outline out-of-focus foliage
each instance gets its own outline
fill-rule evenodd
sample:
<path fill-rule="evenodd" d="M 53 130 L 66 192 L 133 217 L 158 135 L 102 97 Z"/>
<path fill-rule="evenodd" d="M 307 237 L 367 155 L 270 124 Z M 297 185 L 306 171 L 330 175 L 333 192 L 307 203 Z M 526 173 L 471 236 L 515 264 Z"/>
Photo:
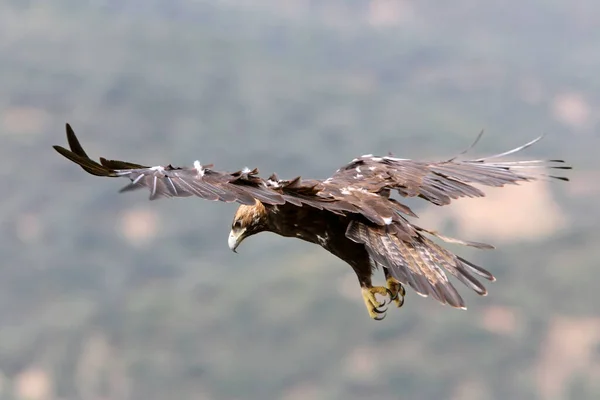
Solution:
<path fill-rule="evenodd" d="M 598 132 L 600 97 L 600 7 L 595 1 L 563 2 L 532 1 L 516 4 L 506 2 L 373 0 L 141 1 L 9 0 L 0 3 L 0 255 L 0 392 L 5 399 L 466 399 L 592 399 L 600 398 L 600 319 L 598 294 L 600 243 Z M 320 248 L 266 234 L 247 240 L 235 256 L 226 248 L 226 237 L 235 206 L 190 199 L 147 202 L 144 194 L 117 195 L 121 181 L 90 177 L 56 154 L 49 146 L 64 143 L 64 122 L 70 121 L 91 154 L 149 164 L 189 164 L 197 159 L 227 170 L 258 166 L 263 173 L 323 178 L 358 154 L 392 152 L 401 157 L 448 157 L 464 149 L 482 127 L 488 131 L 474 152 L 481 155 L 514 147 L 544 132 L 549 135 L 526 154 L 533 157 L 565 157 L 576 167 L 570 184 L 539 185 L 508 192 L 493 190 L 491 199 L 477 199 L 459 212 L 414 202 L 429 227 L 474 240 L 483 238 L 500 246 L 493 252 L 456 251 L 491 270 L 498 278 L 484 299 L 461 289 L 470 304 L 467 313 L 443 307 L 410 291 L 403 310 L 391 310 L 385 322 L 375 323 L 367 318 L 352 269 Z"/>

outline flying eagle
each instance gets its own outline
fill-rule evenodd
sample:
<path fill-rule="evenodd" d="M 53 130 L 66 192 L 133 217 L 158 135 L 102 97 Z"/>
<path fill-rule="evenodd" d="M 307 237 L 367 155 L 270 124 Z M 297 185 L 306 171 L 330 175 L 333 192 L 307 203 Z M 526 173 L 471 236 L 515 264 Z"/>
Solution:
<path fill-rule="evenodd" d="M 403 305 L 406 284 L 423 296 L 430 296 L 443 304 L 465 309 L 465 302 L 448 278 L 447 272 L 480 295 L 487 295 L 487 290 L 478 279 L 496 280 L 491 273 L 438 245 L 429 236 L 448 242 L 484 249 L 494 248 L 487 244 L 450 238 L 413 224 L 407 217 L 417 217 L 411 209 L 390 196 L 393 190 L 403 197 L 419 197 L 441 207 L 460 197 L 483 197 L 484 193 L 472 184 L 499 187 L 509 184 L 551 178 L 568 181 L 565 177 L 545 174 L 543 169 L 571 169 L 561 160 L 506 161 L 501 158 L 529 147 L 542 137 L 509 151 L 488 157 L 462 161 L 457 159 L 478 142 L 481 132 L 472 145 L 457 156 L 445 161 L 429 162 L 384 156 L 364 155 L 351 161 L 325 180 L 295 178 L 288 180 L 279 179 L 275 174 L 266 179 L 259 177 L 257 169 L 246 169 L 231 173 L 219 171 L 196 160 L 191 167 L 146 166 L 128 162 L 100 158 L 99 163 L 90 159 L 80 144 L 71 126 L 66 124 L 66 133 L 70 150 L 59 146 L 53 148 L 92 175 L 129 178 L 131 182 L 120 192 L 149 188 L 151 201 L 161 197 L 184 197 L 195 196 L 208 200 L 239 203 L 228 239 L 229 248 L 235 252 L 244 239 L 261 232 L 272 232 L 285 237 L 294 237 L 320 246 L 350 265 L 356 273 L 366 307 L 371 318 L 379 321 L 385 317 L 386 306 L 393 301 L 399 307 Z M 372 286 L 372 275 L 376 269 L 382 269 L 386 280 L 386 286 Z M 384 296 L 381 303 L 376 295 Z"/>

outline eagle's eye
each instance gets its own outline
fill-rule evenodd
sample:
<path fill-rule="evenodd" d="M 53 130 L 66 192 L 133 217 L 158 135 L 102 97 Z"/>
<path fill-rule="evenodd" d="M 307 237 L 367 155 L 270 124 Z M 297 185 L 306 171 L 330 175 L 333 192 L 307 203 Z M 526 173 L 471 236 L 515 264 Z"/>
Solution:
<path fill-rule="evenodd" d="M 233 229 L 240 229 L 242 226 L 241 220 L 236 220 L 233 225 Z"/>

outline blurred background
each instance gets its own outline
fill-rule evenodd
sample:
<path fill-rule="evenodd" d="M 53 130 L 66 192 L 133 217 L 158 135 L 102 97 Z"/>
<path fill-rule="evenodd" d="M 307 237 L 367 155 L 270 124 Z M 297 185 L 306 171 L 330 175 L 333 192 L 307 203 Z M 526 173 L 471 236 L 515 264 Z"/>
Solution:
<path fill-rule="evenodd" d="M 600 5 L 594 0 L 564 1 L 530 0 L 509 5 L 506 1 L 312 0 L 2 0 L 0 10 L 0 399 L 54 400 L 163 399 L 345 399 L 600 399 L 599 207 Z M 258 166 L 263 174 L 325 178 L 341 165 L 366 152 L 432 160 L 451 157 L 470 144 L 482 128 L 487 132 L 471 154 L 477 157 L 513 148 L 546 132 L 547 137 L 519 157 L 567 159 L 575 167 L 569 183 L 532 184 L 488 191 L 488 199 L 462 200 L 442 209 L 420 201 L 412 202 L 423 226 L 465 239 L 491 242 L 499 248 L 490 252 L 450 247 L 461 255 L 489 269 L 498 279 L 483 299 L 460 285 L 470 309 L 463 313 L 409 292 L 404 309 L 391 309 L 383 323 L 369 320 L 351 268 L 319 247 L 265 233 L 248 240 L 233 254 L 225 244 L 236 205 L 189 199 L 148 201 L 145 191 L 121 195 L 116 192 L 127 181 L 93 178 L 54 152 L 51 144 L 65 145 L 64 122 L 71 123 L 89 154 L 147 164 L 190 165 L 196 159 L 228 171 Z"/>

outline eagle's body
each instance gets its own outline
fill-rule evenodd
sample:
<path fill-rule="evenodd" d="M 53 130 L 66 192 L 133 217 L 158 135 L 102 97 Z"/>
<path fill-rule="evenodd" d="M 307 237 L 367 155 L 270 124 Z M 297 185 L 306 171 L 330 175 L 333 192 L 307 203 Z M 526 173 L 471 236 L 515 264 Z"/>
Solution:
<path fill-rule="evenodd" d="M 369 314 L 373 319 L 382 319 L 385 311 L 375 295 L 387 296 L 399 306 L 403 304 L 405 292 L 403 285 L 408 285 L 423 296 L 431 296 L 440 302 L 458 308 L 465 308 L 464 301 L 448 278 L 446 271 L 480 295 L 488 294 L 478 279 L 494 280 L 492 274 L 443 248 L 427 236 L 433 236 L 444 241 L 485 249 L 494 247 L 486 244 L 449 238 L 415 225 L 406 218 L 416 216 L 410 208 L 391 197 L 393 191 L 404 197 L 419 197 L 441 207 L 460 197 L 483 197 L 484 193 L 473 184 L 499 187 L 524 181 L 553 178 L 567 180 L 563 177 L 543 174 L 540 169 L 571 169 L 560 160 L 505 161 L 497 159 L 528 147 L 540 138 L 510 151 L 489 157 L 459 162 L 455 157 L 440 163 L 367 155 L 355 159 L 338 170 L 327 180 L 281 180 L 275 174 L 267 179 L 259 178 L 257 170 L 246 169 L 231 173 L 216 171 L 209 165 L 201 165 L 197 160 L 192 167 L 177 168 L 170 165 L 152 167 L 101 158 L 100 163 L 90 160 L 67 123 L 67 136 L 70 150 L 54 145 L 57 151 L 92 175 L 129 178 L 132 182 L 121 190 L 150 189 L 150 198 L 195 196 L 206 199 L 240 203 L 233 221 L 228 243 L 233 252 L 245 238 L 266 231 L 286 237 L 294 237 L 320 246 L 350 265 L 356 273 Z M 372 273 L 381 268 L 386 279 L 386 287 L 372 286 Z"/>
<path fill-rule="evenodd" d="M 264 210 L 265 230 L 282 236 L 295 238 L 318 245 L 350 265 L 356 273 L 360 282 L 370 283 L 373 266 L 364 245 L 353 241 L 345 234 L 353 218 L 346 215 L 339 215 L 309 207 L 298 207 L 288 204 L 278 206 L 251 206 L 252 209 Z"/>

